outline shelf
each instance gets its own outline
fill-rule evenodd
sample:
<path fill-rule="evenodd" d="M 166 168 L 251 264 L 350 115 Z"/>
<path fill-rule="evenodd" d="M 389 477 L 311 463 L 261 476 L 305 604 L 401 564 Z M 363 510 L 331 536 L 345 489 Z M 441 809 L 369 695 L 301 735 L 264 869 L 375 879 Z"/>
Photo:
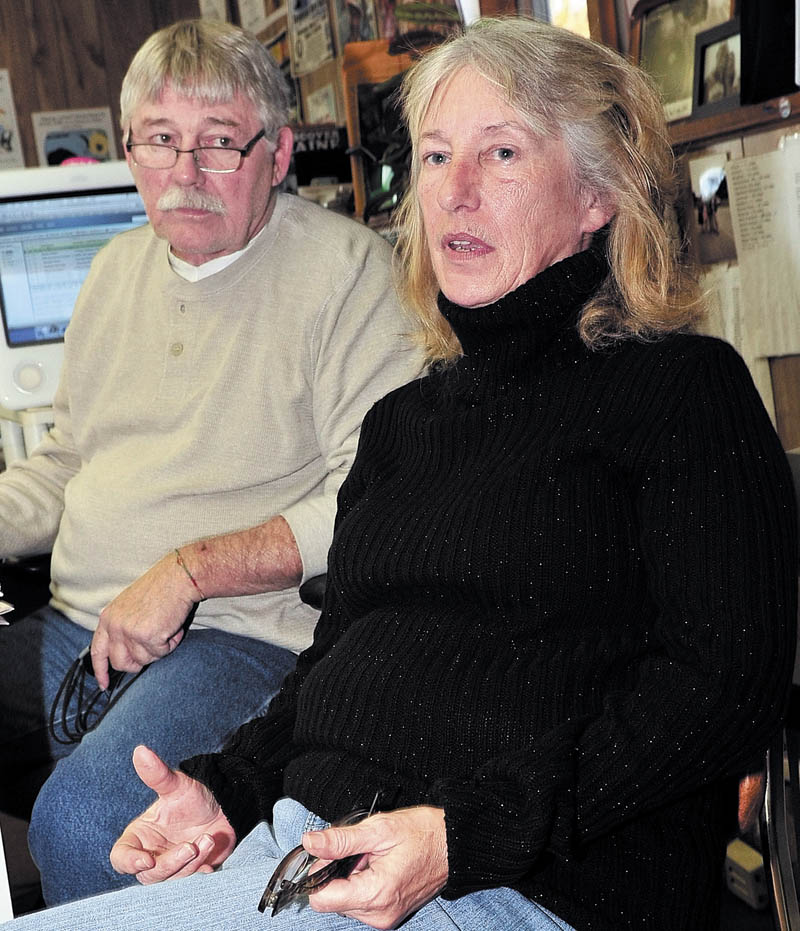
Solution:
<path fill-rule="evenodd" d="M 787 128 L 800 121 L 800 92 L 796 92 L 759 103 L 735 108 L 725 112 L 704 118 L 689 118 L 671 123 L 669 127 L 670 141 L 675 147 L 694 145 L 713 141 L 717 138 L 780 127 L 783 123 Z M 781 115 L 780 101 L 787 101 L 789 105 L 789 112 L 785 117 Z"/>

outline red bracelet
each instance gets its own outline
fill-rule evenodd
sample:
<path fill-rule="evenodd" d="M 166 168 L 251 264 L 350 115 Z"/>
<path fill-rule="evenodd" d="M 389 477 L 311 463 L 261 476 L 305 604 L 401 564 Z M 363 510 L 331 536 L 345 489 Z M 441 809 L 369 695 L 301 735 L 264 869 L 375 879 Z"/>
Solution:
<path fill-rule="evenodd" d="M 201 602 L 202 601 L 206 600 L 206 596 L 200 588 L 197 582 L 186 565 L 178 548 L 175 549 L 178 565 L 182 568 L 197 591 L 199 593 Z"/>

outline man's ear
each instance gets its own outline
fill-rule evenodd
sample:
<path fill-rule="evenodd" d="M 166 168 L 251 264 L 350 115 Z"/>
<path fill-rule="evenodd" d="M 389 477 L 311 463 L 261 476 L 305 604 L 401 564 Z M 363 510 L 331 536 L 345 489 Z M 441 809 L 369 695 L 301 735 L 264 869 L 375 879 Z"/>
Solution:
<path fill-rule="evenodd" d="M 130 129 L 127 133 L 123 134 L 121 142 L 121 147 L 126 161 L 130 169 L 133 170 L 134 164 L 133 166 L 132 155 L 128 150 L 125 144 L 129 138 L 130 134 Z"/>
<path fill-rule="evenodd" d="M 285 177 L 289 168 L 293 150 L 293 133 L 289 126 L 284 126 L 279 131 L 273 158 L 272 186 L 277 186 Z"/>

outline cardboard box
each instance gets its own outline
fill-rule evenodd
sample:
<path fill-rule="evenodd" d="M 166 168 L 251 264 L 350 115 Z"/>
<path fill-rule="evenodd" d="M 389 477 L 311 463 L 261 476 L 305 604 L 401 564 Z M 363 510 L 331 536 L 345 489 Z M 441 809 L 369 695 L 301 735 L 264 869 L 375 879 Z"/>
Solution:
<path fill-rule="evenodd" d="M 726 882 L 728 889 L 736 896 L 756 910 L 765 909 L 768 903 L 766 880 L 762 855 L 738 837 L 728 844 L 725 866 Z"/>

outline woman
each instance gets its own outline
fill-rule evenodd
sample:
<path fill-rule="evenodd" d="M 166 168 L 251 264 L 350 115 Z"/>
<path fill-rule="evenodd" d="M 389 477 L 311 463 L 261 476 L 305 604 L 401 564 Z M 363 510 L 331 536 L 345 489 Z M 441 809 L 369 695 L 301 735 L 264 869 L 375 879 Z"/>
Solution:
<path fill-rule="evenodd" d="M 791 675 L 795 623 L 796 517 L 786 461 L 743 363 L 726 344 L 687 333 L 699 307 L 694 284 L 678 264 L 668 225 L 670 155 L 658 99 L 643 75 L 610 51 L 561 30 L 525 20 L 483 21 L 423 58 L 407 76 L 402 97 L 415 153 L 397 252 L 405 295 L 420 317 L 431 363 L 429 375 L 379 401 L 364 421 L 358 457 L 340 495 L 325 605 L 315 638 L 265 717 L 247 724 L 221 754 L 194 758 L 172 773 L 144 747 L 134 754 L 136 769 L 160 798 L 122 834 L 111 862 L 146 883 L 194 873 L 186 882 L 130 890 L 22 919 L 20 927 L 96 928 L 103 914 L 125 928 L 261 928 L 256 902 L 276 861 L 313 828 L 377 801 L 378 812 L 356 824 L 307 834 L 301 843 L 324 861 L 361 854 L 354 872 L 311 893 L 311 909 L 291 903 L 269 926 L 323 931 L 403 925 L 409 929 L 709 929 L 718 927 L 722 862 L 735 822 L 737 779 L 758 762 L 780 719 Z"/>

